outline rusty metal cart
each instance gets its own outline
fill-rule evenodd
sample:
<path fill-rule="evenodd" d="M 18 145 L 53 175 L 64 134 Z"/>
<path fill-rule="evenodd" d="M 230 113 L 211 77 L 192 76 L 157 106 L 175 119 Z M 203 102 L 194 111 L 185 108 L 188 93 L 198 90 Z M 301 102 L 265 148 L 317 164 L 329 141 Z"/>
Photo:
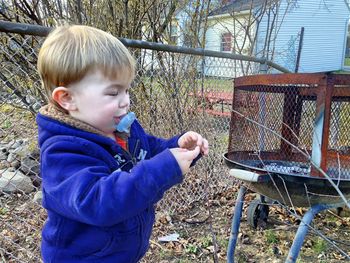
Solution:
<path fill-rule="evenodd" d="M 316 214 L 323 210 L 333 207 L 344 205 L 350 206 L 350 75 L 344 74 L 320 73 L 304 74 L 298 73 L 248 76 L 235 78 L 228 151 L 224 156 L 225 163 L 231 168 L 230 174 L 243 183 L 238 194 L 232 222 L 231 235 L 227 255 L 227 262 L 233 262 L 235 249 L 243 206 L 244 194 L 248 188 L 260 194 L 261 198 L 250 203 L 247 212 L 248 223 L 255 227 L 258 220 L 267 220 L 269 211 L 268 206 L 265 202 L 266 197 L 287 206 L 309 207 L 301 222 L 288 255 L 286 262 L 295 262 L 299 253 L 311 222 Z"/>

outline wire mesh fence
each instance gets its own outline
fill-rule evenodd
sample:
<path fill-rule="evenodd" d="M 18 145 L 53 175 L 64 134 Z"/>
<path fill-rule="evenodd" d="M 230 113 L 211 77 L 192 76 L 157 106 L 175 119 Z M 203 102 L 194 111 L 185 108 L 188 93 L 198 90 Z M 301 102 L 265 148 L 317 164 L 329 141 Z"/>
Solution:
<path fill-rule="evenodd" d="M 136 76 L 131 93 L 132 109 L 147 132 L 164 138 L 188 130 L 196 130 L 209 140 L 211 149 L 209 157 L 199 162 L 186 177 L 183 183 L 169 191 L 159 205 L 158 209 L 173 213 L 180 207 L 185 207 L 194 202 L 221 191 L 232 184 L 225 167 L 222 163 L 222 155 L 226 150 L 228 142 L 229 119 L 233 93 L 233 78 L 242 74 L 242 66 L 251 73 L 256 73 L 259 64 L 254 62 L 238 61 L 227 58 L 212 57 L 153 50 L 142 48 L 130 48 L 138 63 Z M 0 210 L 1 223 L 0 228 L 0 259 L 5 262 L 40 262 L 40 231 L 46 217 L 45 211 L 41 206 L 39 155 L 37 144 L 37 130 L 35 120 L 35 115 L 40 107 L 47 102 L 40 84 L 39 77 L 36 71 L 36 64 L 38 51 L 44 37 L 12 33 L 0 33 L 0 79 Z"/>

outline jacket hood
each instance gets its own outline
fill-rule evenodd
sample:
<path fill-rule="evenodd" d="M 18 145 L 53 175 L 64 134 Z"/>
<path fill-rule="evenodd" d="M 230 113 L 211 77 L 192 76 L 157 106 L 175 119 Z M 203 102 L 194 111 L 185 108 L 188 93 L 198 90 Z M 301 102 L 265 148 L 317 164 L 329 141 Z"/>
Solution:
<path fill-rule="evenodd" d="M 54 136 L 65 135 L 80 137 L 84 138 L 102 145 L 109 145 L 115 141 L 105 136 L 102 132 L 90 125 L 74 118 L 67 114 L 60 111 L 54 106 L 49 104 L 45 106 L 40 109 L 36 119 L 38 126 L 38 132 L 39 136 L 38 140 L 40 148 L 46 140 Z"/>

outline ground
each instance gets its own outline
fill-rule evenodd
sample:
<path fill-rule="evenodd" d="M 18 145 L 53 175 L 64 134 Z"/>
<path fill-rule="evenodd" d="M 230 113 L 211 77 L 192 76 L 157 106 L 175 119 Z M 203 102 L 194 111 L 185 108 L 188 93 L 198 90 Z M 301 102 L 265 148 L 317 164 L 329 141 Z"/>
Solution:
<path fill-rule="evenodd" d="M 207 201 L 193 203 L 188 209 L 179 210 L 173 215 L 158 213 L 158 219 L 155 226 L 150 249 L 143 262 L 181 263 L 190 262 L 226 262 L 226 255 L 230 232 L 231 222 L 238 186 L 236 185 L 228 189 L 224 192 Z M 300 221 L 292 216 L 283 207 L 271 206 L 267 224 L 254 230 L 247 223 L 246 210 L 249 203 L 257 196 L 253 193 L 248 193 L 246 197 L 242 219 L 240 226 L 240 232 L 235 255 L 235 262 L 284 262 L 287 256 Z M 313 221 L 313 227 L 326 236 L 337 246 L 344 250 L 350 257 L 350 215 L 344 212 L 342 217 L 337 215 L 335 209 L 317 215 Z M 344 262 L 349 260 L 323 238 L 316 233 L 309 231 L 298 258 L 297 262 Z M 159 242 L 157 238 L 178 232 L 179 237 L 177 242 Z M 308 210 L 298 208 L 296 213 L 303 214 Z M 216 258 L 214 255 L 216 250 Z"/>
<path fill-rule="evenodd" d="M 211 262 L 226 262 L 226 255 L 230 232 L 231 222 L 235 200 L 239 186 L 235 185 L 220 193 L 208 199 L 195 202 L 188 207 L 184 207 L 171 214 L 158 211 L 150 247 L 150 249 L 141 263 L 151 263 L 155 262 L 168 263 Z M 46 216 L 45 211 L 32 201 L 32 196 L 18 194 L 14 196 L 0 195 L 0 222 L 0 262 L 8 263 L 17 262 L 39 262 L 40 252 L 40 233 L 41 225 Z M 270 207 L 270 212 L 267 224 L 253 230 L 247 223 L 246 211 L 244 211 L 240 227 L 240 232 L 235 255 L 235 262 L 284 262 L 292 243 L 299 222 L 286 210 L 274 205 Z M 342 212 L 341 216 L 337 215 L 334 209 L 317 215 L 313 221 L 313 227 L 328 238 L 335 245 L 350 255 L 350 215 L 349 211 Z M 310 230 L 302 248 L 297 262 L 345 262 L 349 260 L 324 239 Z M 157 241 L 159 237 L 167 236 L 175 233 L 179 234 L 178 241 L 164 242 Z M 257 195 L 253 193 L 248 193 L 245 199 L 244 210 Z M 306 209 L 297 208 L 297 214 L 304 214 Z"/>

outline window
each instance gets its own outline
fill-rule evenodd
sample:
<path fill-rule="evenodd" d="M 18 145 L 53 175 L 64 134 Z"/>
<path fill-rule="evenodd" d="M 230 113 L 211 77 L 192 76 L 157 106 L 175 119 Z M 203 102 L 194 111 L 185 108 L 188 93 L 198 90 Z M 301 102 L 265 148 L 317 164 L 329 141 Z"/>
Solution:
<path fill-rule="evenodd" d="M 170 39 L 171 43 L 176 44 L 177 44 L 178 36 L 178 30 L 176 22 L 175 24 L 171 24 L 170 27 Z"/>
<path fill-rule="evenodd" d="M 228 32 L 229 33 L 223 33 L 221 36 L 221 51 L 231 51 L 232 49 L 232 34 Z"/>
<path fill-rule="evenodd" d="M 344 66 L 346 67 L 350 67 L 350 21 L 348 21 L 347 34 L 346 42 L 345 51 Z"/>

